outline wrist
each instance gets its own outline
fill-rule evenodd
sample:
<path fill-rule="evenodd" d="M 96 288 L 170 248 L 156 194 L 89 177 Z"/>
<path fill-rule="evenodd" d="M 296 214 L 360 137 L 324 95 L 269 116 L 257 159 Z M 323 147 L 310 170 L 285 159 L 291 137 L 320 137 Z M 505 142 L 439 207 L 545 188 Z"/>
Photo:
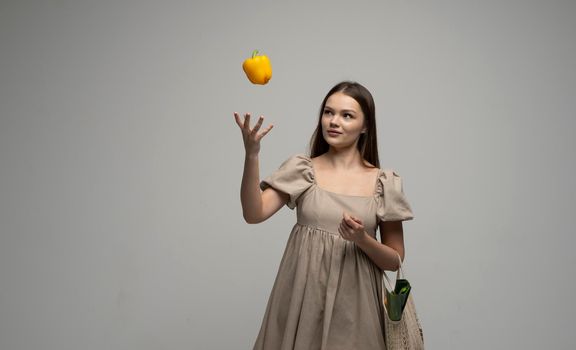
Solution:
<path fill-rule="evenodd" d="M 360 247 L 364 246 L 371 241 L 368 240 L 372 239 L 369 234 L 365 231 L 364 230 L 362 234 L 360 237 L 357 241 L 356 244 L 360 246 Z"/>
<path fill-rule="evenodd" d="M 259 153 L 257 152 L 246 152 L 245 155 L 245 159 L 258 159 Z"/>

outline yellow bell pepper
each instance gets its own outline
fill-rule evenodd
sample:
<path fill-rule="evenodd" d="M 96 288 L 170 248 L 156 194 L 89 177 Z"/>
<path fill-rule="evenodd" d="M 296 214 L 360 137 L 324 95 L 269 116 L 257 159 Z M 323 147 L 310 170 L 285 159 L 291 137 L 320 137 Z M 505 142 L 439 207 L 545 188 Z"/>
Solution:
<path fill-rule="evenodd" d="M 257 56 L 259 50 L 253 50 L 252 57 L 245 60 L 242 65 L 243 69 L 247 76 L 250 81 L 254 84 L 259 84 L 263 85 L 267 83 L 271 79 L 272 75 L 272 69 L 270 61 L 266 55 Z"/>

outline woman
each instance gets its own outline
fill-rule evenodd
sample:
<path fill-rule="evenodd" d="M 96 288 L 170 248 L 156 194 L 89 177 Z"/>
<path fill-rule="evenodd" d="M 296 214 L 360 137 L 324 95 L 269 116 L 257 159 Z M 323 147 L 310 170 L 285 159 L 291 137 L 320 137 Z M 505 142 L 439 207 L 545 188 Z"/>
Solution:
<path fill-rule="evenodd" d="M 296 349 L 301 350 L 317 349 L 328 350 L 346 349 L 379 350 L 385 349 L 382 309 L 382 270 L 398 270 L 398 255 L 404 260 L 404 250 L 402 221 L 413 219 L 412 211 L 403 194 L 401 178 L 391 170 L 380 170 L 377 147 L 375 108 L 372 96 L 366 88 L 356 82 L 342 82 L 332 88 L 322 102 L 317 127 L 312 137 L 310 156 L 299 154 L 291 156 L 270 176 L 259 183 L 258 155 L 260 148 L 260 140 L 272 129 L 271 125 L 259 133 L 263 120 L 262 116 L 251 130 L 250 115 L 246 113 L 243 124 L 236 112 L 235 119 L 242 132 L 246 153 L 241 190 L 241 199 L 244 217 L 247 223 L 259 223 L 266 220 L 285 205 L 292 209 L 297 208 L 297 221 L 290 234 L 269 299 L 258 337 L 253 349 L 276 350 Z M 376 240 L 376 228 L 380 229 L 381 243 Z"/>

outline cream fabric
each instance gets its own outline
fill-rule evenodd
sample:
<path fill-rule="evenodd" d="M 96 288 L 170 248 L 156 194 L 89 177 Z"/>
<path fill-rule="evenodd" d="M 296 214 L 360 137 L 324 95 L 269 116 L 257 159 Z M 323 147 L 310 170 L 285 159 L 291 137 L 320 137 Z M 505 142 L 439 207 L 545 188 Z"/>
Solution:
<path fill-rule="evenodd" d="M 290 157 L 272 174 L 260 182 L 260 188 L 264 190 L 270 187 L 288 194 L 290 199 L 286 206 L 292 209 L 297 208 L 297 221 L 291 231 L 267 305 L 259 333 L 253 349 L 258 350 L 349 350 L 353 349 L 370 350 L 385 350 L 382 296 L 382 272 L 355 244 L 340 237 L 337 229 L 344 210 L 361 218 L 368 233 L 374 237 L 379 221 L 412 220 L 413 213 L 403 193 L 401 178 L 391 170 L 379 170 L 372 196 L 355 196 L 340 194 L 324 190 L 316 184 L 311 159 L 302 153 Z"/>

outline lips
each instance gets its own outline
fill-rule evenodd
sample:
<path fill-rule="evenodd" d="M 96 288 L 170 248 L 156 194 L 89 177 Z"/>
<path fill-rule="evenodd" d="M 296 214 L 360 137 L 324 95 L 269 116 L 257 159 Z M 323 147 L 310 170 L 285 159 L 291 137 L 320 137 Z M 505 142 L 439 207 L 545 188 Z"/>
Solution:
<path fill-rule="evenodd" d="M 331 134 L 340 134 L 342 133 L 335 130 L 328 130 L 327 132 Z"/>

